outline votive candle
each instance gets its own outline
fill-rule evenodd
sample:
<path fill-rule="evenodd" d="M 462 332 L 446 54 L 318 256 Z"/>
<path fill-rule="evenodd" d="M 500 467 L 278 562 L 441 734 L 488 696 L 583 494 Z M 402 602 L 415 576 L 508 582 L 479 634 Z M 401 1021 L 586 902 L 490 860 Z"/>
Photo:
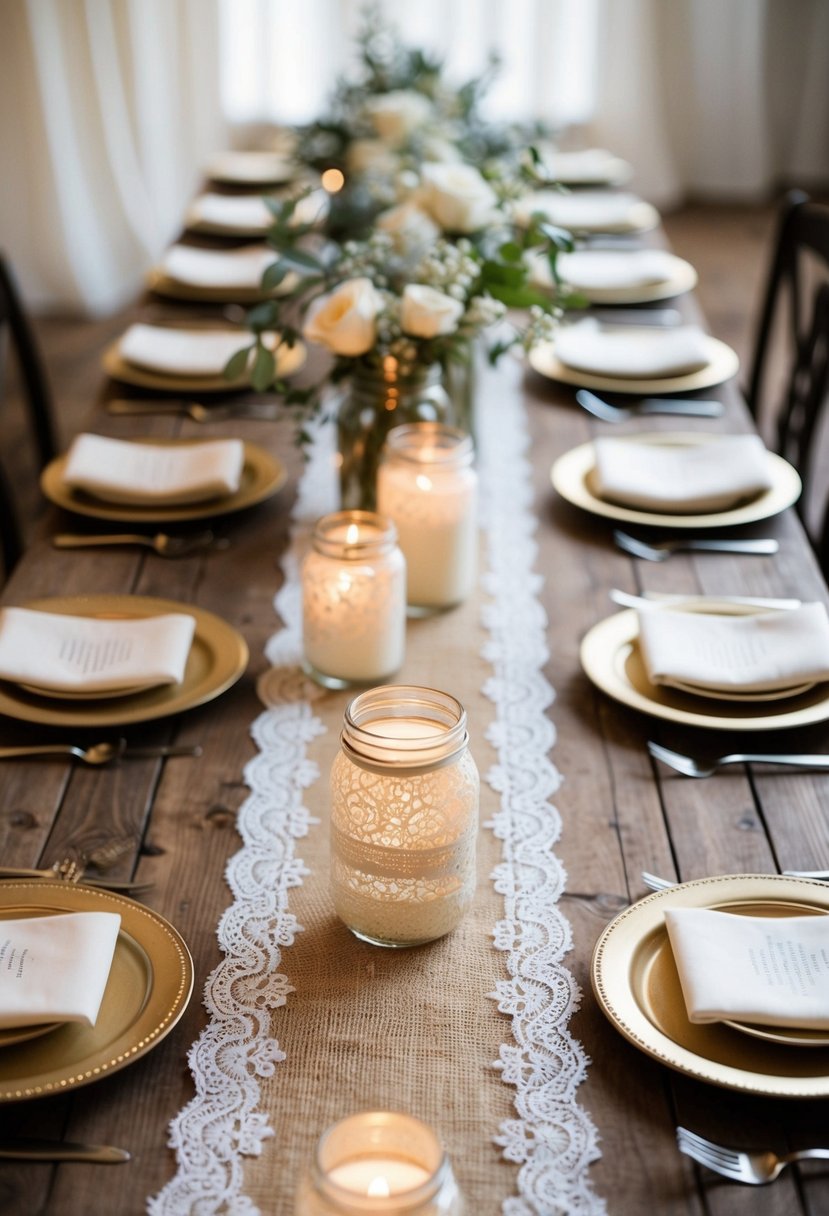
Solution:
<path fill-rule="evenodd" d="M 395 427 L 388 435 L 378 476 L 378 510 L 396 524 L 400 545 L 407 562 L 407 601 L 412 615 L 425 615 L 461 603 L 474 588 L 477 569 L 477 476 L 472 466 L 473 450 L 471 438 L 463 432 L 436 422 L 422 422 Z"/>
<path fill-rule="evenodd" d="M 406 602 L 406 568 L 393 524 L 375 513 L 360 511 L 341 511 L 320 518 L 313 532 L 312 547 L 302 565 L 303 646 L 305 670 L 318 682 L 330 688 L 342 688 L 357 684 L 373 684 L 394 674 L 402 664 L 405 652 Z"/>

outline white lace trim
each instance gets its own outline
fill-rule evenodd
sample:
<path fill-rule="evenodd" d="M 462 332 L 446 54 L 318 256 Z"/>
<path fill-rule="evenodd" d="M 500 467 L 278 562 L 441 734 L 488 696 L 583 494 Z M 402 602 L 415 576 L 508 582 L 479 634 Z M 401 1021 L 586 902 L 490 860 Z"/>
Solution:
<path fill-rule="evenodd" d="M 502 843 L 502 861 L 492 875 L 497 891 L 504 897 L 505 917 L 495 926 L 494 945 L 507 953 L 508 980 L 500 981 L 492 995 L 502 1012 L 511 1016 L 514 1043 L 502 1045 L 496 1065 L 506 1083 L 514 1086 L 517 1118 L 504 1121 L 496 1138 L 506 1158 L 519 1164 L 518 1197 L 508 1198 L 501 1207 L 506 1216 L 598 1216 L 606 1211 L 605 1202 L 594 1194 L 587 1175 L 588 1165 L 599 1156 L 597 1130 L 575 1097 L 590 1062 L 581 1046 L 568 1032 L 569 1020 L 580 1004 L 580 989 L 562 961 L 572 947 L 571 927 L 557 905 L 565 885 L 566 873 L 553 851 L 561 832 L 561 817 L 550 801 L 563 779 L 549 758 L 556 731 L 545 713 L 555 695 L 542 670 L 548 657 L 545 613 L 537 595 L 543 580 L 534 570 L 537 551 L 530 465 L 525 456 L 529 443 L 524 406 L 519 392 L 503 392 L 483 422 L 479 454 L 487 554 L 484 588 L 492 600 L 481 611 L 489 637 L 482 653 L 494 669 L 483 690 L 495 706 L 495 719 L 486 735 L 499 756 L 486 780 L 500 795 L 500 808 L 488 825 Z"/>
<path fill-rule="evenodd" d="M 482 611 L 489 638 L 483 653 L 494 669 L 483 690 L 495 705 L 495 719 L 487 734 L 499 757 L 486 779 L 501 796 L 501 807 L 489 825 L 503 844 L 503 858 L 492 877 L 505 902 L 505 917 L 494 929 L 495 946 L 506 952 L 509 979 L 499 982 L 492 996 L 511 1018 L 514 1042 L 503 1045 L 495 1066 L 516 1090 L 516 1118 L 504 1122 L 496 1139 L 506 1158 L 519 1164 L 518 1195 L 504 1200 L 504 1216 L 600 1216 L 606 1205 L 592 1193 L 586 1170 L 598 1154 L 596 1129 L 575 1098 L 589 1061 L 566 1027 L 580 1000 L 579 988 L 561 961 L 572 945 L 569 925 L 557 907 L 566 876 L 553 851 L 560 833 L 561 819 L 549 800 L 562 780 L 548 758 L 556 733 L 545 712 L 554 695 L 541 670 L 546 660 L 545 616 L 537 595 L 541 580 L 532 570 L 536 555 L 526 421 L 519 393 L 505 393 L 483 419 L 481 462 L 488 559 L 485 587 L 492 599 Z M 325 729 L 311 707 L 320 690 L 302 675 L 301 605 L 297 551 L 304 531 L 335 505 L 329 429 L 319 432 L 294 513 L 294 542 L 285 562 L 285 583 L 274 603 L 285 626 L 270 639 L 266 652 L 271 665 L 257 687 L 266 708 L 251 728 L 260 753 L 246 767 L 244 777 L 251 791 L 238 816 L 242 847 L 226 866 L 234 901 L 217 926 L 223 958 L 205 984 L 204 1002 L 211 1019 L 188 1054 L 196 1094 L 171 1123 L 169 1144 L 177 1153 L 177 1173 L 148 1204 L 149 1216 L 258 1216 L 258 1209 L 244 1193 L 243 1157 L 261 1155 L 264 1140 L 274 1134 L 259 1108 L 262 1082 L 286 1056 L 270 1032 L 272 1008 L 283 1005 L 293 989 L 280 968 L 282 952 L 302 929 L 288 908 L 290 890 L 308 873 L 295 848 L 315 822 L 304 805 L 303 793 L 320 775 L 307 756 L 308 744 Z"/>

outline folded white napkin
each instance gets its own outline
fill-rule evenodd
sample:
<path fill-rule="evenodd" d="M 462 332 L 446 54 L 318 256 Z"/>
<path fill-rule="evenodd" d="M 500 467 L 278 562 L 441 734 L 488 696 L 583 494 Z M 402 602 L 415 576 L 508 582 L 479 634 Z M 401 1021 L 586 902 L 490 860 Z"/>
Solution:
<path fill-rule="evenodd" d="M 203 501 L 235 493 L 239 488 L 244 462 L 244 443 L 239 439 L 198 441 L 186 444 L 164 445 L 117 440 L 93 434 L 81 434 L 71 443 L 62 477 L 65 484 L 109 502 L 132 504 L 177 504 Z"/>
<path fill-rule="evenodd" d="M 161 261 L 161 269 L 168 277 L 186 285 L 203 288 L 230 288 L 250 290 L 259 289 L 264 270 L 277 259 L 277 254 L 266 245 L 257 245 L 231 250 L 215 250 L 177 244 L 167 250 Z"/>
<path fill-rule="evenodd" d="M 209 192 L 195 198 L 188 211 L 188 222 L 192 225 L 206 224 L 241 233 L 266 233 L 274 223 L 274 217 L 260 195 L 223 195 Z M 298 203 L 292 215 L 292 221 L 297 224 L 311 224 L 321 221 L 327 213 L 329 205 L 329 195 L 320 188 L 311 192 Z"/>
<path fill-rule="evenodd" d="M 625 162 L 607 150 L 599 148 L 589 148 L 573 151 L 544 151 L 543 156 L 543 165 L 547 173 L 562 183 L 618 181 L 627 178 L 631 168 Z"/>
<path fill-rule="evenodd" d="M 769 611 L 751 615 L 722 615 L 664 607 L 639 613 L 639 642 L 649 681 L 664 685 L 693 685 L 704 695 L 704 691 L 763 692 L 788 688 L 807 681 L 817 682 L 829 679 L 829 619 L 822 603 L 807 603 L 794 610 Z"/>
<path fill-rule="evenodd" d="M 689 1019 L 693 1023 L 709 1023 L 727 1019 L 769 1025 L 822 1029 L 829 1028 L 829 916 L 822 915 L 785 918 L 750 917 L 706 909 L 680 908 L 665 910 L 666 924 L 679 975 Z"/>
<path fill-rule="evenodd" d="M 120 915 L 103 912 L 85 912 L 1 921 L 0 926 L 0 1027 L 7 1028 L 55 1022 L 78 1022 L 94 1027 L 108 979 L 121 921 Z"/>
<path fill-rule="evenodd" d="M 646 327 L 639 328 L 634 326 L 605 329 L 593 317 L 561 328 L 555 336 L 554 352 L 560 361 L 573 369 L 617 377 L 655 377 L 687 374 L 707 366 L 710 362 L 710 348 L 707 336 L 696 326 L 680 326 L 668 328 Z"/>
<path fill-rule="evenodd" d="M 228 360 L 239 350 L 252 344 L 251 333 L 237 330 L 188 329 L 136 323 L 130 326 L 119 342 L 119 353 L 126 362 L 155 371 L 179 376 L 220 376 Z M 273 335 L 264 335 L 274 341 Z"/>
<path fill-rule="evenodd" d="M 571 230 L 602 231 L 622 227 L 639 227 L 638 219 L 642 211 L 643 200 L 635 195 L 624 192 L 585 191 L 566 193 L 543 189 L 519 201 L 516 208 L 516 214 L 520 223 L 537 211 L 542 212 L 553 223 Z"/>
<path fill-rule="evenodd" d="M 115 619 L 74 616 L 9 607 L 0 610 L 0 678 L 49 690 L 90 692 L 178 683 L 182 680 L 195 629 L 195 618 L 181 612 L 143 618 Z"/>
<path fill-rule="evenodd" d="M 755 435 L 726 436 L 694 446 L 673 446 L 639 442 L 634 438 L 601 437 L 593 441 L 596 461 L 594 476 L 595 489 L 600 498 L 648 510 L 672 513 L 700 513 L 724 510 L 738 502 L 755 496 L 771 485 L 768 455 L 761 439 Z"/>
<path fill-rule="evenodd" d="M 295 174 L 296 166 L 289 158 L 279 152 L 263 150 L 232 150 L 217 154 L 209 163 L 207 170 L 209 176 L 220 181 L 251 183 L 288 181 Z"/>
<path fill-rule="evenodd" d="M 559 255 L 557 266 L 562 279 L 576 289 L 619 289 L 652 286 L 670 279 L 676 273 L 677 261 L 675 256 L 663 250 L 614 251 L 598 250 L 580 250 Z"/>

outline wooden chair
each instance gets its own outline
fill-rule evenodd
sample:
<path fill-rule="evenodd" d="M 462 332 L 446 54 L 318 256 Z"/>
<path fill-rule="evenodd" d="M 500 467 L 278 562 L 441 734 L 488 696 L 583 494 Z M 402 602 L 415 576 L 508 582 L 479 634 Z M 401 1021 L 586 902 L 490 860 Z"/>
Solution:
<path fill-rule="evenodd" d="M 775 449 L 798 469 L 805 487 L 798 507 L 825 573 L 829 577 L 829 478 L 815 459 L 815 448 L 829 390 L 829 207 L 813 203 L 800 191 L 791 191 L 784 201 L 760 320 L 746 399 L 760 430 L 773 426 Z M 787 361 L 782 393 L 768 414 L 768 395 L 764 391 L 774 357 L 775 325 L 783 318 L 787 342 Z M 817 499 L 822 522 L 808 526 Z"/>
<path fill-rule="evenodd" d="M 57 454 L 58 448 L 51 398 L 43 365 L 31 325 L 26 315 L 10 264 L 0 252 L 0 338 L 7 338 L 16 358 L 29 422 L 36 447 L 39 468 L 43 468 Z M 0 554 L 5 574 L 10 572 L 22 552 L 23 538 L 9 475 L 11 458 L 7 440 L 1 444 L 6 469 L 0 468 Z"/>

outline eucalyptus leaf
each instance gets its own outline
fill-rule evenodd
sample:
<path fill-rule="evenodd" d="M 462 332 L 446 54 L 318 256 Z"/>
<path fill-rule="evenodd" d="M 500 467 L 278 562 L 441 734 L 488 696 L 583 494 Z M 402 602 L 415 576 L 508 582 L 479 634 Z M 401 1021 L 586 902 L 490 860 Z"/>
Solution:
<path fill-rule="evenodd" d="M 257 305 L 248 312 L 247 317 L 248 325 L 255 333 L 259 333 L 275 325 L 278 314 L 277 305 L 270 300 Z"/>
<path fill-rule="evenodd" d="M 261 282 L 261 288 L 265 291 L 271 291 L 282 283 L 289 272 L 289 268 L 282 259 L 269 265 L 264 271 Z"/>
<path fill-rule="evenodd" d="M 492 296 L 511 308 L 526 308 L 537 306 L 549 311 L 551 307 L 551 299 L 539 291 L 526 286 L 517 286 L 492 284 L 489 289 Z"/>
<path fill-rule="evenodd" d="M 255 346 L 251 345 L 236 352 L 228 361 L 223 370 L 223 376 L 229 380 L 238 380 L 244 375 L 250 354 Z"/>
<path fill-rule="evenodd" d="M 282 250 L 282 259 L 294 265 L 320 273 L 325 269 L 319 258 L 303 250 L 292 248 Z"/>
<path fill-rule="evenodd" d="M 274 354 L 267 348 L 260 344 L 257 349 L 251 376 L 251 382 L 254 389 L 261 392 L 267 389 L 275 379 L 276 365 Z"/>
<path fill-rule="evenodd" d="M 523 254 L 521 246 L 516 241 L 508 241 L 501 245 L 498 251 L 501 257 L 508 262 L 517 263 L 521 261 Z"/>

